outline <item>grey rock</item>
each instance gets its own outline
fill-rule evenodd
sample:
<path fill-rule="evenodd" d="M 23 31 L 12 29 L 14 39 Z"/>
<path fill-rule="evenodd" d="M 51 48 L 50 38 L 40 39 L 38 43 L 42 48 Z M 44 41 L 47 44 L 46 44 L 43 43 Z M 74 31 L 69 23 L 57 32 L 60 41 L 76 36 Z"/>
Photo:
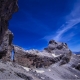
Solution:
<path fill-rule="evenodd" d="M 6 53 L 8 53 L 11 52 L 10 45 L 12 49 L 11 43 L 12 44 L 13 35 L 11 31 L 9 30 L 8 29 L 8 23 L 9 19 L 11 19 L 12 14 L 18 10 L 17 0 L 0 0 L 0 59 L 4 56 L 9 55 L 7 57 L 9 57 L 11 55 Z M 10 52 L 9 50 L 10 48 Z M 6 58 L 6 59 L 7 59 L 8 58 Z"/>
<path fill-rule="evenodd" d="M 73 53 L 71 57 L 71 59 L 69 63 L 70 66 L 78 70 L 80 70 L 80 56 L 77 55 Z"/>
<path fill-rule="evenodd" d="M 45 49 L 52 50 L 50 51 L 55 50 L 67 50 L 68 48 L 67 44 L 66 43 L 58 42 L 54 41 L 56 40 L 50 40 L 49 43 L 48 47 Z"/>
<path fill-rule="evenodd" d="M 26 66 L 24 69 L 24 67 L 16 63 L 12 62 L 7 62 L 3 63 L 3 61 L 0 61 L 0 80 L 10 79 L 19 80 L 17 79 L 22 80 L 66 80 L 64 79 L 69 80 L 79 80 L 80 78 L 80 71 L 79 71 L 75 69 L 70 66 L 68 65 L 70 64 L 66 64 L 62 66 L 58 66 L 57 64 L 54 64 L 50 66 L 47 68 L 37 68 L 35 69 L 33 68 L 34 69 L 28 68 L 32 70 L 27 71 L 25 68 L 27 68 Z"/>
<path fill-rule="evenodd" d="M 68 47 L 66 43 L 56 42 L 55 40 L 51 40 L 50 39 L 49 44 L 47 48 L 44 48 L 44 50 L 52 54 L 58 55 L 62 55 L 63 56 L 60 62 L 60 65 L 68 63 L 70 61 L 72 53 L 70 49 Z"/>
<path fill-rule="evenodd" d="M 44 52 L 40 52 L 36 50 L 32 50 L 26 51 L 23 49 L 17 46 L 14 46 L 14 61 L 19 64 L 23 66 L 34 68 L 48 67 L 50 65 L 54 63 L 55 63 L 55 61 L 53 57 L 52 56 L 48 56 L 42 55 L 40 54 Z"/>

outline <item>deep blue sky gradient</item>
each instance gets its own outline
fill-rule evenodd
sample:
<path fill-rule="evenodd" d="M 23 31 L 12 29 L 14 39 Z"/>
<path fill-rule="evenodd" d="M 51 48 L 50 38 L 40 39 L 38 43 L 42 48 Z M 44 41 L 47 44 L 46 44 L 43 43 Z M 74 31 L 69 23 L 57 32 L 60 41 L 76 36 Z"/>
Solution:
<path fill-rule="evenodd" d="M 80 51 L 80 0 L 18 0 L 19 10 L 14 14 L 13 14 L 12 18 L 9 22 L 9 28 L 14 34 L 14 38 L 13 43 L 22 47 L 25 49 L 31 49 L 33 48 L 41 50 L 48 45 L 48 41 L 51 39 L 56 39 L 54 40 L 68 43 L 69 48 L 73 51 Z"/>

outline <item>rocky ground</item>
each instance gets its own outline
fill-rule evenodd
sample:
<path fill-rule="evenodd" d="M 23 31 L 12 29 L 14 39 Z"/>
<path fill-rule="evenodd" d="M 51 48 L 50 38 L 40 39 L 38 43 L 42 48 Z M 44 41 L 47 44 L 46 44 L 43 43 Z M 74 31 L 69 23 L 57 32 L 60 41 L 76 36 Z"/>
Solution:
<path fill-rule="evenodd" d="M 80 80 L 80 71 L 71 66 L 71 62 L 70 62 L 67 64 L 60 66 L 59 67 L 59 62 L 54 64 L 53 64 L 47 68 L 30 68 L 19 65 L 17 63 L 13 62 L 6 62 L 0 61 L 0 80 L 4 80 L 3 79 L 5 80 L 7 79 L 14 80 L 19 80 L 17 79 L 22 80 Z"/>

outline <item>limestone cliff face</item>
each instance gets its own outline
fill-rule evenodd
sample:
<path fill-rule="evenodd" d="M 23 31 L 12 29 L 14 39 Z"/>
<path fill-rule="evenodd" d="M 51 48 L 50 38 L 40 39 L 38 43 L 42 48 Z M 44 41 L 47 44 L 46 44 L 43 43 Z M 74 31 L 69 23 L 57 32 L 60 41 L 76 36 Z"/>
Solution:
<path fill-rule="evenodd" d="M 8 22 L 12 15 L 12 14 L 18 10 L 17 1 L 18 0 L 0 0 L 0 58 L 2 58 L 2 57 L 7 55 L 8 50 L 9 50 L 12 43 L 13 36 L 12 32 L 8 30 Z M 9 56 L 9 55 L 8 54 L 8 56 Z"/>
<path fill-rule="evenodd" d="M 44 50 L 52 54 L 53 53 L 56 55 L 63 55 L 63 57 L 61 61 L 60 60 L 60 65 L 67 63 L 70 61 L 72 54 L 71 50 L 69 49 L 66 43 L 58 42 L 55 41 L 55 40 L 51 40 L 50 39 L 49 44 L 47 48 L 44 48 Z"/>

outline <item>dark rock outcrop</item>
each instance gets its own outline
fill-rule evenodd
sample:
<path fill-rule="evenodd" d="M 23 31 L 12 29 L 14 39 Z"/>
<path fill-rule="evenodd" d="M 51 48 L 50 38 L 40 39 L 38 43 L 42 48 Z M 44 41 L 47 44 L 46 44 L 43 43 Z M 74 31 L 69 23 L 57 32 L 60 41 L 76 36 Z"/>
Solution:
<path fill-rule="evenodd" d="M 16 75 L 25 80 L 33 80 L 32 77 L 26 75 L 22 73 L 17 73 L 15 72 Z"/>
<path fill-rule="evenodd" d="M 40 52 L 36 51 L 37 50 L 32 50 L 26 51 L 21 48 L 17 46 L 14 46 L 14 61 L 19 64 L 23 66 L 24 66 L 32 68 L 36 68 L 47 67 L 56 62 L 55 61 L 53 58 L 54 57 L 49 56 L 51 57 L 42 55 L 41 56 Z M 43 52 L 42 51 L 42 53 L 43 53 Z"/>
<path fill-rule="evenodd" d="M 80 56 L 75 54 L 74 52 L 71 57 L 71 59 L 69 63 L 70 66 L 80 71 Z"/>
<path fill-rule="evenodd" d="M 80 71 L 80 63 L 78 64 L 76 64 L 78 65 L 74 68 Z"/>
<path fill-rule="evenodd" d="M 11 48 L 13 47 L 11 45 L 12 44 L 13 35 L 11 31 L 8 30 L 8 21 L 9 21 L 9 19 L 11 19 L 11 17 L 14 12 L 16 12 L 18 10 L 17 0 L 0 0 L 0 60 L 3 56 L 9 57 L 10 56 L 10 53 L 9 52 L 11 52 Z M 10 51 L 9 50 L 10 50 Z M 7 54 L 8 53 L 8 54 Z M 7 55 L 7 56 L 6 56 Z M 6 59 L 7 59 L 7 58 Z"/>

